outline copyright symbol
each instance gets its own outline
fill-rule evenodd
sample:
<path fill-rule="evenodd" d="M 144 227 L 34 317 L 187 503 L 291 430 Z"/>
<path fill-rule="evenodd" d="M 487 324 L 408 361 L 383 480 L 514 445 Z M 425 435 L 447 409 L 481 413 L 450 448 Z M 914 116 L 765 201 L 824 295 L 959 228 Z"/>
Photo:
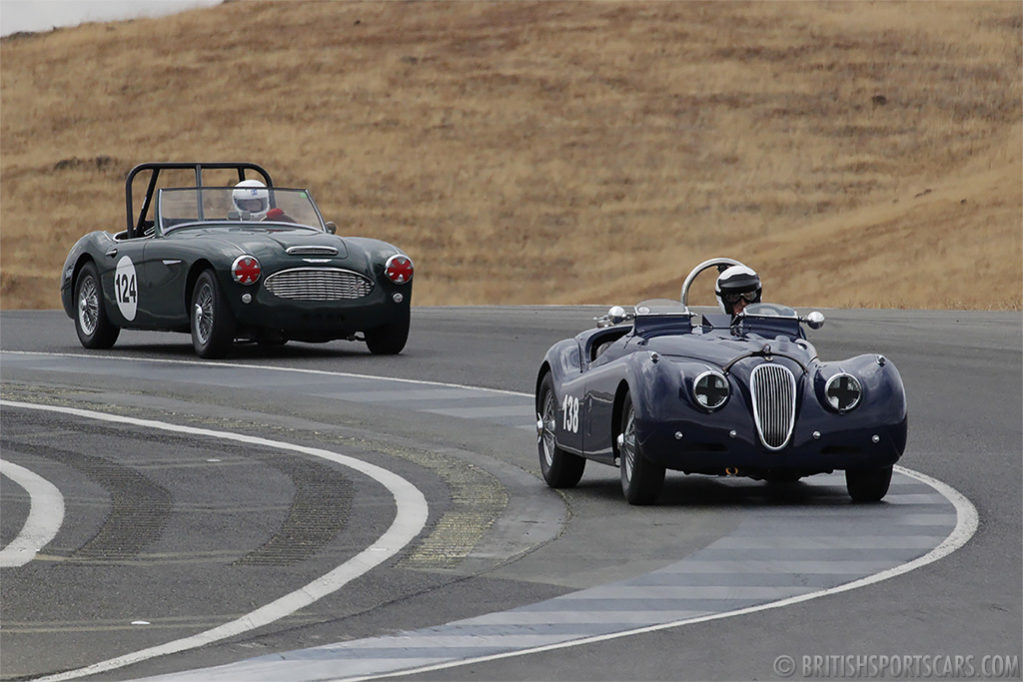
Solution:
<path fill-rule="evenodd" d="M 792 676 L 795 671 L 795 662 L 792 656 L 786 655 L 781 655 L 774 660 L 773 669 L 778 676 L 787 678 Z"/>

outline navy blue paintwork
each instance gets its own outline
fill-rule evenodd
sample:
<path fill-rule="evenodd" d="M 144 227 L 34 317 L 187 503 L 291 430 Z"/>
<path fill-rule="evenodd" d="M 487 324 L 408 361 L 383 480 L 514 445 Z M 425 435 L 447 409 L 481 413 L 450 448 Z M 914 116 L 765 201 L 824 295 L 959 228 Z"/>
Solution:
<path fill-rule="evenodd" d="M 821 362 L 793 310 L 764 304 L 763 315 L 744 317 L 735 326 L 728 315 L 690 315 L 683 307 L 677 315 L 639 315 L 629 323 L 588 330 L 549 348 L 537 377 L 537 413 L 541 414 L 540 389 L 545 375 L 551 374 L 557 406 L 555 440 L 560 450 L 609 464 L 616 464 L 623 399 L 628 391 L 635 411 L 636 438 L 645 457 L 663 467 L 688 473 L 725 474 L 790 480 L 797 477 L 843 469 L 872 470 L 889 466 L 901 457 L 907 441 L 907 406 L 903 382 L 893 362 L 870 353 L 835 362 Z M 750 375 L 754 368 L 768 362 L 789 368 L 796 379 L 795 419 L 791 439 L 778 451 L 764 445 L 756 427 L 750 393 Z M 839 371 L 856 376 L 862 388 L 860 403 L 850 411 L 841 414 L 829 405 L 823 391 L 828 378 Z M 692 390 L 695 378 L 709 369 L 724 373 L 731 391 L 725 405 L 711 412 L 697 402 Z M 577 419 L 565 415 L 566 395 L 568 404 L 578 400 Z"/>

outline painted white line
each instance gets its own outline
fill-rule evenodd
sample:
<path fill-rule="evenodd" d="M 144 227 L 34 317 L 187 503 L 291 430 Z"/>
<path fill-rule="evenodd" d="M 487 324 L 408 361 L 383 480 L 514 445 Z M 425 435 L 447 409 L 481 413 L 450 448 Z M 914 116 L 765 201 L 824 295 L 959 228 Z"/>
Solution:
<path fill-rule="evenodd" d="M 396 508 L 395 518 L 390 527 L 369 547 L 323 576 L 303 587 L 235 620 L 197 634 L 107 660 L 74 670 L 39 678 L 37 682 L 56 682 L 112 670 L 153 658 L 199 647 L 264 626 L 297 611 L 334 592 L 396 554 L 414 539 L 423 529 L 428 515 L 428 505 L 422 493 L 408 481 L 381 467 L 335 452 L 247 435 L 114 415 L 75 408 L 48 406 L 12 401 L 0 400 L 2 406 L 45 411 L 202 437 L 207 437 L 291 451 L 322 458 L 353 469 L 372 478 L 388 489 L 394 497 Z"/>
<path fill-rule="evenodd" d="M 291 373 L 298 373 L 314 375 L 343 377 L 388 382 L 403 382 L 412 384 L 483 391 L 499 394 L 533 398 L 533 394 L 529 393 L 435 381 L 321 370 L 228 362 L 223 361 L 180 360 L 161 358 L 142 358 L 130 355 L 100 355 L 80 353 L 65 353 L 1 350 L 0 354 L 22 355 L 48 357 L 61 357 L 94 360 L 106 360 L 135 363 L 147 362 L 177 365 L 186 365 L 215 368 L 239 368 Z"/>
<path fill-rule="evenodd" d="M 11 462 L 0 460 L 0 473 L 21 487 L 29 494 L 30 500 L 29 512 L 23 527 L 18 536 L 0 551 L 0 567 L 17 567 L 25 565 L 34 559 L 38 551 L 55 538 L 63 522 L 65 507 L 63 497 L 56 486 L 30 470 Z"/>
<path fill-rule="evenodd" d="M 827 596 L 868 586 L 912 571 L 939 560 L 965 545 L 976 532 L 978 525 L 978 515 L 975 507 L 966 497 L 950 486 L 927 475 L 896 465 L 895 471 L 927 484 L 948 500 L 956 508 L 957 522 L 953 530 L 939 545 L 926 554 L 910 562 L 837 586 L 750 607 L 618 632 L 496 654 L 404 669 L 385 673 L 360 676 L 331 678 L 331 682 L 356 682 L 429 672 L 601 642 L 673 628 L 759 612 L 792 605 Z"/>

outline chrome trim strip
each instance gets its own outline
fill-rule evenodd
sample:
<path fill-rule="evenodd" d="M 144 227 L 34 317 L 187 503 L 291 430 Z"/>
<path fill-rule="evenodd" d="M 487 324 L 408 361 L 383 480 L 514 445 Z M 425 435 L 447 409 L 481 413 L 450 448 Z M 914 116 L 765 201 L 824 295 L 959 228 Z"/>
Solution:
<path fill-rule="evenodd" d="M 289 255 L 300 256 L 338 256 L 338 249 L 334 247 L 323 245 L 302 245 L 289 247 L 285 250 Z"/>

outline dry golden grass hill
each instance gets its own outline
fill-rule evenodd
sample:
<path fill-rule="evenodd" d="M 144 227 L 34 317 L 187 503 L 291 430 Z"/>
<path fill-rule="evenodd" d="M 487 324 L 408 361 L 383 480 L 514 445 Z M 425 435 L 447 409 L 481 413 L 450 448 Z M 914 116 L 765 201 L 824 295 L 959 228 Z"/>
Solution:
<path fill-rule="evenodd" d="M 400 245 L 417 261 L 416 304 L 630 303 L 642 296 L 677 296 L 681 279 L 694 263 L 715 256 L 735 257 L 761 270 L 769 298 L 799 306 L 1020 309 L 1023 292 L 1021 2 L 634 2 L 233 2 L 163 18 L 95 24 L 3 39 L 0 54 L 0 305 L 9 308 L 59 308 L 58 274 L 69 247 L 87 231 L 123 229 L 123 175 L 137 162 L 157 160 L 252 160 L 267 166 L 279 184 L 308 186 L 343 233 L 373 235 Z"/>

